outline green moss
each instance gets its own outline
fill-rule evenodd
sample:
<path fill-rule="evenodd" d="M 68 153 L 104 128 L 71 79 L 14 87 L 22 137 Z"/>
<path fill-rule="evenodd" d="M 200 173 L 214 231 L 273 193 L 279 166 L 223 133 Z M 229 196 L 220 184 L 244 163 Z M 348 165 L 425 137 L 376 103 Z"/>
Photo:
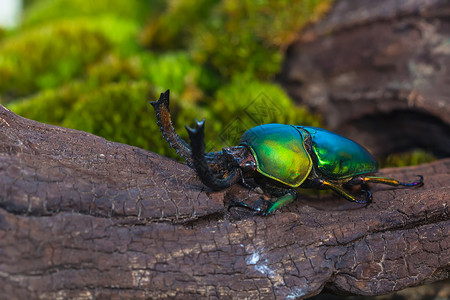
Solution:
<path fill-rule="evenodd" d="M 208 120 L 206 137 L 208 142 L 207 149 L 211 151 L 219 150 L 223 147 L 238 144 L 241 136 L 247 130 L 258 125 L 270 123 L 277 123 L 320 126 L 320 118 L 311 114 L 305 107 L 294 105 L 284 91 L 276 84 L 262 82 L 257 80 L 246 79 L 242 77 L 236 77 L 231 84 L 222 87 L 211 101 L 207 103 L 204 112 L 204 116 Z"/>
<path fill-rule="evenodd" d="M 410 151 L 404 152 L 394 153 L 387 156 L 381 163 L 381 168 L 390 167 L 402 167 L 406 166 L 417 165 L 430 162 L 437 160 L 437 158 L 429 151 L 422 149 L 415 149 Z"/>
<path fill-rule="evenodd" d="M 57 125 L 61 125 L 64 119 L 78 99 L 83 95 L 92 91 L 93 87 L 88 86 L 85 82 L 72 82 L 58 89 L 46 90 L 43 91 L 34 96 L 21 99 L 7 105 L 10 110 L 24 117 L 46 123 Z"/>
<path fill-rule="evenodd" d="M 171 53 L 154 55 L 150 54 L 128 57 L 123 57 L 112 53 L 104 56 L 102 60 L 88 68 L 84 80 L 73 81 L 58 88 L 44 90 L 30 97 L 23 98 L 8 105 L 10 109 L 25 117 L 47 123 L 61 125 L 65 115 L 70 114 L 74 104 L 86 95 L 91 93 L 111 83 L 145 80 L 157 91 L 163 91 L 169 87 L 174 95 L 179 95 L 184 102 L 194 104 L 204 97 L 201 86 L 203 70 L 189 59 L 185 53 Z M 145 102 L 146 97 L 141 100 Z"/>
<path fill-rule="evenodd" d="M 184 101 L 195 103 L 204 97 L 204 92 L 208 93 L 215 90 L 221 83 L 216 76 L 192 60 L 187 53 L 179 51 L 177 52 L 167 52 L 163 54 L 146 53 L 124 58 L 120 56 L 112 54 L 105 56 L 103 60 L 89 68 L 87 74 L 87 80 L 98 82 L 99 85 L 113 81 L 146 79 L 158 90 L 163 91 L 169 88 L 174 93 L 180 95 Z"/>
<path fill-rule="evenodd" d="M 188 48 L 197 27 L 202 23 L 209 19 L 211 11 L 220 1 L 216 0 L 181 1 L 176 0 L 165 1 L 165 5 L 159 13 L 153 12 L 147 24 L 142 32 L 140 40 L 142 45 L 149 48 L 165 51 L 170 50 L 178 50 Z"/>
<path fill-rule="evenodd" d="M 38 2 L 43 0 L 22 0 L 23 5 L 24 9 L 26 9 L 32 5 L 37 2 Z"/>
<path fill-rule="evenodd" d="M 82 16 L 88 16 L 99 17 L 107 15 L 109 16 L 114 15 L 116 18 L 136 20 L 140 22 L 145 20 L 151 7 L 150 1 L 136 0 L 97 0 L 93 1 L 79 0 L 38 0 L 26 5 L 22 20 L 23 26 L 27 27 L 56 20 L 74 18 Z"/>
<path fill-rule="evenodd" d="M 88 67 L 86 73 L 86 81 L 98 86 L 112 82 L 135 80 L 142 78 L 144 71 L 144 66 L 142 62 L 142 56 L 123 57 L 115 53 L 108 53 L 101 58 L 98 62 Z"/>
<path fill-rule="evenodd" d="M 19 95 L 27 94 L 38 90 L 56 86 L 61 83 L 67 81 L 81 73 L 83 65 L 98 59 L 110 46 L 107 40 L 97 32 L 92 32 L 83 28 L 67 26 L 53 26 L 25 33 L 6 40 L 0 46 L 0 85 L 0 91 L 12 93 Z M 71 43 L 74 47 L 68 47 Z M 91 49 L 86 52 L 86 48 Z"/>
<path fill-rule="evenodd" d="M 185 101 L 194 101 L 199 97 L 194 97 L 193 94 L 203 91 L 214 91 L 220 85 L 220 81 L 218 77 L 192 60 L 186 52 L 179 51 L 171 52 L 169 51 L 164 53 L 143 53 L 132 57 L 124 58 L 113 55 L 106 56 L 106 59 L 90 68 L 88 74 L 90 78 L 97 78 L 104 82 L 111 81 L 108 77 L 118 76 L 121 74 L 125 76 L 131 76 L 135 79 L 147 79 L 158 89 L 164 90 L 169 87 L 174 92 L 186 95 Z"/>
<path fill-rule="evenodd" d="M 261 79 L 270 79 L 278 71 L 281 64 L 282 54 L 281 50 L 294 40 L 301 28 L 307 23 L 316 19 L 328 9 L 332 1 L 305 0 L 287 1 L 271 0 L 267 1 L 225 1 L 221 3 L 218 9 L 212 12 L 212 17 L 206 22 L 202 23 L 203 27 L 195 34 L 195 39 L 191 48 L 192 55 L 198 62 L 210 64 L 219 70 L 224 77 L 228 77 L 237 72 L 251 72 Z"/>
<path fill-rule="evenodd" d="M 84 80 L 74 80 L 57 88 L 45 89 L 37 93 L 32 96 L 19 99 L 7 105 L 9 109 L 22 116 L 42 122 L 57 125 L 61 125 L 66 115 L 70 113 L 74 105 L 81 97 L 94 91 L 106 84 L 113 82 L 137 80 L 143 77 L 145 67 L 142 63 L 141 57 L 124 58 L 116 54 L 111 53 L 106 55 L 97 63 L 87 68 L 86 75 Z"/>
<path fill-rule="evenodd" d="M 81 76 L 86 67 L 98 60 L 106 53 L 113 49 L 122 47 L 122 43 L 128 42 L 131 36 L 135 35 L 137 28 L 132 24 L 115 24 L 122 29 L 110 33 L 110 28 L 115 28 L 113 19 L 100 19 L 92 21 L 84 19 L 78 19 L 73 21 L 66 21 L 52 24 L 27 31 L 3 40 L 0 46 L 0 93 L 7 93 L 15 95 L 26 95 L 42 89 L 52 88 Z"/>
<path fill-rule="evenodd" d="M 145 124 L 147 118 L 142 118 L 143 112 L 147 111 L 147 104 L 145 100 L 150 86 L 144 82 L 123 82 L 104 85 L 91 93 L 83 94 L 75 104 L 71 112 L 67 113 L 63 123 L 64 126 L 78 129 L 96 134 L 115 141 L 149 147 L 145 143 L 137 138 L 136 126 L 142 130 L 148 129 L 149 124 Z M 154 89 L 150 93 L 155 94 Z"/>
<path fill-rule="evenodd" d="M 290 5 L 285 1 L 231 1 L 203 0 L 195 2 L 183 0 L 127 1 L 94 1 L 90 3 L 80 0 L 42 0 L 29 3 L 24 18 L 24 27 L 0 40 L 0 98 L 13 100 L 7 107 L 28 118 L 87 131 L 112 140 L 148 149 L 172 157 L 176 157 L 159 132 L 153 110 L 147 100 L 156 100 L 165 89 L 171 89 L 171 112 L 176 130 L 184 139 L 188 140 L 184 125 L 192 125 L 195 119 L 205 117 L 207 121 L 206 141 L 208 150 L 218 150 L 225 146 L 236 145 L 244 131 L 259 124 L 276 122 L 319 126 L 317 116 L 310 115 L 306 109 L 294 105 L 280 87 L 267 81 L 278 71 L 284 46 L 303 25 L 321 14 L 330 1 L 303 0 Z M 145 29 L 139 30 L 147 14 L 152 15 Z M 143 50 L 142 45 L 153 50 Z"/>
<path fill-rule="evenodd" d="M 186 49 L 197 62 L 211 66 L 226 79 L 237 73 L 251 72 L 261 79 L 269 79 L 278 71 L 282 57 L 282 50 L 295 39 L 300 29 L 307 23 L 315 20 L 326 12 L 331 4 L 332 0 L 321 1 L 315 0 L 278 1 L 274 0 L 264 1 L 225 1 L 203 0 L 193 4 L 187 1 L 171 1 L 164 14 L 155 16 L 143 32 L 141 40 L 143 44 L 154 49 L 167 49 L 173 47 L 177 49 Z"/>
<path fill-rule="evenodd" d="M 214 91 L 220 84 L 219 78 L 191 59 L 187 53 L 183 52 L 168 52 L 168 53 L 156 55 L 147 60 L 145 74 L 145 76 L 157 89 L 164 90 L 170 87 L 171 91 L 183 95 L 183 101 L 195 102 L 202 97 L 204 91 Z"/>
<path fill-rule="evenodd" d="M 153 109 L 148 105 L 148 100 L 156 100 L 162 90 L 144 81 L 127 81 L 97 84 L 82 82 L 76 82 L 55 90 L 44 91 L 36 96 L 8 105 L 11 110 L 28 118 L 85 131 L 102 136 L 110 140 L 125 143 L 154 151 L 177 159 L 174 151 L 169 148 L 159 131 Z M 265 123 L 287 123 L 319 126 L 318 118 L 313 116 L 303 107 L 294 106 L 280 87 L 274 84 L 256 81 L 234 80 L 233 83 L 221 88 L 213 99 L 202 101 L 203 106 L 199 108 L 195 102 L 184 101 L 185 89 L 182 94 L 175 92 L 171 93 L 171 113 L 176 130 L 188 142 L 188 136 L 184 128 L 185 123 L 192 126 L 195 119 L 207 118 L 206 142 L 208 151 L 214 151 L 230 145 L 237 145 L 242 134 L 251 127 Z"/>
<path fill-rule="evenodd" d="M 175 152 L 169 148 L 162 136 L 156 123 L 156 118 L 152 109 L 147 100 L 156 100 L 159 96 L 159 92 L 145 81 L 125 82 L 108 84 L 101 87 L 94 92 L 83 95 L 75 104 L 72 111 L 67 114 L 63 122 L 64 126 L 89 132 L 104 137 L 109 140 L 124 143 L 151 150 L 167 156 L 177 158 Z M 171 110 L 176 129 L 185 138 L 187 138 L 182 120 L 189 116 L 195 115 L 196 108 L 188 103 L 179 101 L 176 94 L 172 96 Z"/>

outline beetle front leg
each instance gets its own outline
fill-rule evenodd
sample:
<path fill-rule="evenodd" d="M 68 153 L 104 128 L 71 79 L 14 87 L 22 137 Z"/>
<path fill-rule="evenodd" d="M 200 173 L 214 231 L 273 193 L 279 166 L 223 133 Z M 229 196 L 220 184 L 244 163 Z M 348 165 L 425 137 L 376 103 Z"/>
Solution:
<path fill-rule="evenodd" d="M 205 120 L 200 121 L 196 120 L 196 125 L 194 129 L 190 128 L 186 124 L 185 127 L 189 135 L 191 141 L 192 163 L 196 170 L 197 174 L 203 183 L 207 186 L 216 191 L 224 189 L 229 187 L 240 180 L 240 173 L 237 167 L 231 170 L 230 174 L 224 178 L 216 175 L 213 169 L 208 165 L 204 151 L 205 147 L 204 138 L 204 128 Z"/>
<path fill-rule="evenodd" d="M 371 203 L 373 198 L 371 193 L 369 189 L 368 188 L 362 189 L 363 194 L 363 199 L 359 199 L 343 190 L 342 188 L 332 183 L 322 179 L 317 178 L 312 180 L 308 183 L 308 187 L 322 188 L 329 189 L 333 190 L 336 193 L 347 200 L 350 201 L 362 204 L 367 204 Z"/>
<path fill-rule="evenodd" d="M 292 202 L 296 199 L 297 194 L 295 190 L 290 190 L 285 194 L 278 198 L 272 198 L 268 200 L 265 200 L 262 198 L 254 203 L 253 205 L 249 205 L 243 202 L 235 201 L 230 205 L 229 209 L 233 207 L 242 207 L 250 210 L 254 212 L 258 215 L 266 216 L 274 212 L 278 209 Z"/>
<path fill-rule="evenodd" d="M 176 153 L 190 162 L 191 158 L 191 149 L 189 145 L 176 133 L 171 120 L 170 112 L 169 107 L 169 102 L 170 92 L 168 89 L 165 93 L 161 93 L 160 98 L 156 101 L 150 102 L 154 109 L 156 114 L 157 119 L 157 123 L 163 136 L 169 144 L 169 146 L 175 149 Z"/>
<path fill-rule="evenodd" d="M 295 190 L 290 190 L 288 193 L 283 196 L 279 198 L 274 198 L 277 200 L 274 202 L 271 200 L 268 201 L 272 203 L 272 204 L 270 207 L 269 206 L 265 212 L 265 215 L 275 212 L 278 209 L 292 202 L 296 199 L 297 194 Z"/>

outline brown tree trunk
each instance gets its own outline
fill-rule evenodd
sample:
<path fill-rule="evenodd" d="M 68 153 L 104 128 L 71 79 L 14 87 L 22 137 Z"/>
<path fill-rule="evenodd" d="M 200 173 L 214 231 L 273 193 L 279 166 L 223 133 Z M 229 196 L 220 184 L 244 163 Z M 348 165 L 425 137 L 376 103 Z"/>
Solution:
<path fill-rule="evenodd" d="M 84 132 L 43 124 L 20 117 L 0 105 L 0 274 L 1 298 L 174 298 L 218 297 L 223 298 L 304 298 L 319 293 L 324 287 L 333 292 L 362 295 L 377 295 L 443 279 L 449 277 L 450 259 L 450 158 L 421 166 L 381 170 L 381 174 L 404 180 L 414 179 L 417 173 L 425 176 L 425 186 L 417 188 L 372 187 L 374 203 L 366 207 L 340 199 L 332 194 L 323 196 L 300 195 L 295 203 L 268 217 L 258 217 L 240 209 L 226 209 L 232 200 L 253 201 L 259 196 L 238 185 L 220 192 L 212 192 L 203 186 L 191 169 L 185 165 L 141 149 L 109 141 Z"/>

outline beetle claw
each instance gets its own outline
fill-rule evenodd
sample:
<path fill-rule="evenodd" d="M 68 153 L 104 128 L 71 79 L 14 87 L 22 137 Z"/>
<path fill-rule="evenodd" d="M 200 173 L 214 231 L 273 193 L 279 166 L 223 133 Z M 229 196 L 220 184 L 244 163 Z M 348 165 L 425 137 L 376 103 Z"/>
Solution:
<path fill-rule="evenodd" d="M 197 130 L 201 130 L 204 131 L 204 129 L 205 119 L 201 120 L 203 121 L 198 121 L 196 118 L 196 128 Z"/>
<path fill-rule="evenodd" d="M 191 142 L 193 138 L 196 139 L 201 139 L 201 141 L 196 141 L 202 143 L 203 143 L 204 133 L 204 129 L 205 119 L 201 120 L 203 121 L 198 121 L 196 118 L 196 121 L 195 128 L 190 128 L 189 126 L 185 125 L 185 127 L 188 133 L 191 140 Z"/>
<path fill-rule="evenodd" d="M 355 202 L 361 204 L 365 204 L 365 207 L 369 206 L 369 204 L 371 204 L 373 200 L 373 198 L 372 194 L 368 188 L 363 188 L 365 189 L 361 189 L 363 199 L 355 199 Z"/>
<path fill-rule="evenodd" d="M 170 90 L 166 90 L 165 92 L 160 94 L 160 98 L 158 100 L 154 101 L 150 101 L 150 103 L 154 108 L 156 110 L 160 109 L 161 105 L 162 106 L 168 110 L 169 110 L 169 106 Z"/>
<path fill-rule="evenodd" d="M 189 126 L 185 125 L 185 127 L 189 135 L 189 137 L 191 141 L 192 157 L 195 159 L 194 157 L 198 157 L 200 154 L 204 157 L 204 150 L 205 146 L 204 141 L 204 127 L 205 121 L 204 119 L 201 121 L 196 120 L 195 128 L 190 128 Z"/>
<path fill-rule="evenodd" d="M 401 182 L 397 183 L 402 186 L 421 186 L 425 183 L 423 183 L 423 179 L 424 179 L 422 175 L 415 175 L 419 177 L 419 179 L 415 181 L 410 183 L 405 183 Z"/>
<path fill-rule="evenodd" d="M 256 201 L 253 205 L 249 205 L 243 202 L 233 200 L 228 209 L 229 212 L 231 208 L 236 207 L 244 208 L 251 211 L 254 215 L 265 216 L 269 215 L 269 211 L 270 209 L 274 204 L 274 203 L 268 200 L 266 200 L 261 197 L 260 199 Z"/>

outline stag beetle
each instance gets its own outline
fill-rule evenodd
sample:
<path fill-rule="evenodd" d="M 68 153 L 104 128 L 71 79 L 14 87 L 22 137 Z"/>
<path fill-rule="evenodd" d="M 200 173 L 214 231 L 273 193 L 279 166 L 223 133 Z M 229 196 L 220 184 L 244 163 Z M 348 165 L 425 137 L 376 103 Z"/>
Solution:
<path fill-rule="evenodd" d="M 394 186 L 418 186 L 423 185 L 423 176 L 419 175 L 419 180 L 409 183 L 403 183 L 391 178 L 367 176 L 378 171 L 378 165 L 375 159 L 365 148 L 353 141 L 330 131 L 316 127 L 276 124 L 267 124 L 254 127 L 243 134 L 239 146 L 228 147 L 218 152 L 205 153 L 204 134 L 204 121 L 196 121 L 196 128 L 192 129 L 185 125 L 191 141 L 189 145 L 176 133 L 172 125 L 169 109 L 169 89 L 156 101 L 150 102 L 154 108 L 156 113 L 158 126 L 169 145 L 193 167 L 204 184 L 213 190 L 222 190 L 238 182 L 252 188 L 245 180 L 251 178 L 264 190 L 275 197 L 271 199 L 258 201 L 252 206 L 239 202 L 234 202 L 232 206 L 243 207 L 251 210 L 258 214 L 266 215 L 291 202 L 296 198 L 296 188 L 305 188 L 329 189 L 347 200 L 363 204 L 371 203 L 373 197 L 366 183 L 379 183 Z M 342 188 L 361 184 L 361 198 L 357 198 Z"/>

